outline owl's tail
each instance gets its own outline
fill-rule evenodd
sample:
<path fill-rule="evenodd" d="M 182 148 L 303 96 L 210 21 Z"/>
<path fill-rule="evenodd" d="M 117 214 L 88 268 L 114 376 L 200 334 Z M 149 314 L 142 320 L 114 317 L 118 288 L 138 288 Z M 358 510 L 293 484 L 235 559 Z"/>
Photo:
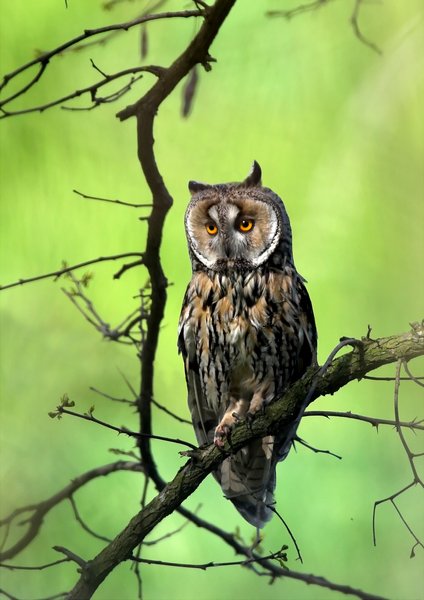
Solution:
<path fill-rule="evenodd" d="M 274 457 L 274 436 L 268 436 L 254 441 L 235 454 L 224 460 L 214 475 L 220 484 L 226 497 L 231 500 L 239 512 L 249 523 L 258 528 L 262 528 L 271 518 L 273 514 L 272 507 L 274 503 L 273 493 L 275 488 L 275 478 L 276 461 Z"/>

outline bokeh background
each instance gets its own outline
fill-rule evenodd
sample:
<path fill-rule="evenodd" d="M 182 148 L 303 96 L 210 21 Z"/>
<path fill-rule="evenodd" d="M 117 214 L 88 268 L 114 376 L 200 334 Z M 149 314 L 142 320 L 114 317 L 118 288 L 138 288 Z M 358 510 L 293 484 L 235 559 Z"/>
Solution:
<path fill-rule="evenodd" d="M 355 38 L 349 20 L 355 2 L 340 0 L 289 21 L 265 16 L 266 10 L 291 8 L 297 4 L 282 0 L 237 3 L 211 49 L 217 61 L 211 73 L 202 72 L 192 114 L 187 121 L 180 117 L 181 85 L 160 109 L 155 129 L 157 161 L 176 203 L 166 221 L 162 258 L 171 285 L 156 363 L 156 399 L 187 418 L 183 369 L 176 350 L 176 325 L 190 269 L 183 229 L 188 179 L 218 182 L 245 178 L 254 158 L 262 164 L 264 183 L 283 196 L 293 225 L 295 259 L 299 270 L 308 280 L 319 332 L 319 358 L 322 363 L 341 335 L 362 336 L 370 323 L 376 337 L 407 331 L 409 322 L 422 318 L 423 296 L 423 10 L 421 1 L 365 3 L 359 16 L 363 32 L 384 51 L 380 56 Z M 127 407 L 95 396 L 89 385 L 121 397 L 130 395 L 120 371 L 137 387 L 140 368 L 132 350 L 106 342 L 84 321 L 60 290 L 64 282 L 50 280 L 1 292 L 1 512 L 3 516 L 18 506 L 45 499 L 82 472 L 115 459 L 108 449 L 132 450 L 132 441 L 75 418 L 52 420 L 46 415 L 66 392 L 82 413 L 95 403 L 97 416 L 118 425 L 137 427 L 136 417 Z M 57 109 L 1 121 L 1 283 L 59 268 L 63 259 L 71 263 L 98 256 L 143 249 L 146 227 L 133 209 L 86 201 L 74 195 L 71 190 L 134 202 L 151 200 L 136 157 L 135 121 L 119 122 L 114 114 L 149 88 L 148 74 L 134 91 L 120 102 L 89 112 L 67 112 Z M 412 476 L 398 437 L 391 427 L 374 428 L 364 423 L 312 417 L 303 420 L 299 434 L 313 445 L 342 454 L 342 461 L 299 447 L 278 469 L 277 505 L 296 536 L 305 561 L 300 566 L 290 543 L 288 566 L 401 600 L 423 598 L 422 548 L 409 558 L 414 541 L 389 504 L 380 507 L 377 518 L 378 546 L 372 546 L 371 521 L 373 503 L 409 483 Z M 130 19 L 146 7 L 146 2 L 125 2 L 106 12 L 97 1 L 68 0 L 68 10 L 60 0 L 2 2 L 0 25 L 2 74 L 88 28 Z M 144 598 L 151 600 L 275 599 L 339 599 L 340 594 L 290 581 L 269 582 L 240 567 L 196 571 L 143 566 Z M 97 80 L 88 58 L 108 73 L 140 63 L 140 31 L 132 30 L 113 37 L 108 44 L 68 53 L 53 61 L 42 83 L 15 104 L 16 108 L 47 101 Z M 76 497 L 81 514 L 93 529 L 107 536 L 115 536 L 139 507 L 142 479 L 134 473 L 117 473 L 87 485 Z M 64 545 L 88 560 L 104 546 L 77 526 L 68 502 L 51 511 L 36 541 L 13 562 L 36 565 L 58 558 L 51 546 Z M 116 264 L 98 265 L 89 291 L 104 319 L 115 325 L 136 306 L 134 296 L 147 277 L 143 270 L 129 272 L 119 282 L 112 279 Z M 181 533 L 142 552 L 149 558 L 193 563 L 233 560 L 234 554 L 220 540 L 189 524 Z M 363 381 L 350 384 L 335 396 L 322 399 L 314 407 L 393 418 L 393 383 Z M 75 565 L 61 565 L 47 571 L 1 573 L 1 586 L 22 600 L 39 598 L 70 589 L 77 578 Z M 237 530 L 248 542 L 253 533 L 209 477 L 185 504 L 226 530 Z M 192 20 L 150 23 L 148 63 L 168 65 L 187 44 L 199 27 Z M 136 583 L 127 563 L 115 570 L 94 596 L 99 600 L 135 599 Z M 417 536 L 424 535 L 423 513 L 418 488 L 399 498 L 399 506 Z M 153 441 L 159 470 L 169 479 L 184 462 L 175 446 Z M 421 400 L 417 386 L 407 381 L 400 389 L 401 415 L 405 420 L 418 416 Z M 154 409 L 155 432 L 193 440 L 191 429 Z M 276 518 L 265 529 L 264 551 L 271 552 L 290 540 Z M 182 518 L 173 514 L 151 536 L 152 540 L 182 524 Z M 186 8 L 190 3 L 170 1 L 165 8 Z M 418 452 L 420 437 L 407 436 Z M 393 376 L 394 366 L 379 372 Z"/>

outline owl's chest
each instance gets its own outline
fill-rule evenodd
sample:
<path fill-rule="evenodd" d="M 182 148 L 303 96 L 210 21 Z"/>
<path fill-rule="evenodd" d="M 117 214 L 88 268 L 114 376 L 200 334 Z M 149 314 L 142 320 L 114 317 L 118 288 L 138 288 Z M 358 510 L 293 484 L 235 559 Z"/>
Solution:
<path fill-rule="evenodd" d="M 265 282 L 256 274 L 249 277 L 231 278 L 222 277 L 218 280 L 199 280 L 193 287 L 185 323 L 185 337 L 191 347 L 195 347 L 197 356 L 208 354 L 215 357 L 217 353 L 223 354 L 227 362 L 243 361 L 249 358 L 253 352 L 266 351 L 267 337 L 271 335 L 277 312 L 271 310 L 270 296 L 271 288 L 266 288 Z"/>

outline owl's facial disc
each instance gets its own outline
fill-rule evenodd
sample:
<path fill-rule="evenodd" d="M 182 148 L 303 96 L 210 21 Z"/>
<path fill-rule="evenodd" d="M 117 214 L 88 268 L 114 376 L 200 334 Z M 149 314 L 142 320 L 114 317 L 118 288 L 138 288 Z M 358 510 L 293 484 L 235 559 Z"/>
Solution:
<path fill-rule="evenodd" d="M 277 247 L 279 240 L 281 228 L 281 220 L 280 216 L 271 204 L 256 197 L 250 199 L 247 194 L 235 199 L 212 199 L 205 198 L 191 203 L 186 213 L 186 228 L 188 240 L 191 248 L 198 260 L 207 267 L 213 270 L 231 269 L 240 266 L 257 267 L 267 260 Z"/>

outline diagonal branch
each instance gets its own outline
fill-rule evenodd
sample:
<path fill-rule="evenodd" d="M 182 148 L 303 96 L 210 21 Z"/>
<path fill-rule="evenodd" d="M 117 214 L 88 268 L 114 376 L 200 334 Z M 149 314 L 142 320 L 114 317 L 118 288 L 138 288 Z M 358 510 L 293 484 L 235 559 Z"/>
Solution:
<path fill-rule="evenodd" d="M 81 577 L 69 595 L 69 600 L 90 598 L 94 592 L 111 571 L 119 564 L 129 558 L 136 547 L 156 525 L 175 510 L 226 457 L 235 452 L 254 439 L 267 435 L 288 430 L 296 418 L 311 388 L 315 387 L 311 401 L 320 396 L 333 393 L 354 379 L 359 379 L 369 372 L 383 365 L 395 362 L 399 359 L 409 360 L 415 357 L 424 355 L 424 326 L 421 324 L 408 333 L 377 340 L 365 340 L 351 352 L 331 362 L 323 376 L 316 378 L 320 370 L 312 366 L 302 379 L 293 384 L 283 398 L 268 406 L 264 414 L 259 416 L 251 423 L 241 423 L 233 432 L 230 447 L 228 440 L 222 449 L 211 445 L 199 450 L 153 500 L 148 504 L 133 518 L 122 532 L 92 560 L 86 563 L 82 570 Z M 313 582 L 326 588 L 325 581 L 317 577 Z M 362 593 L 361 598 L 371 598 L 366 594 Z M 302 580 L 307 581 L 304 575 Z"/>

